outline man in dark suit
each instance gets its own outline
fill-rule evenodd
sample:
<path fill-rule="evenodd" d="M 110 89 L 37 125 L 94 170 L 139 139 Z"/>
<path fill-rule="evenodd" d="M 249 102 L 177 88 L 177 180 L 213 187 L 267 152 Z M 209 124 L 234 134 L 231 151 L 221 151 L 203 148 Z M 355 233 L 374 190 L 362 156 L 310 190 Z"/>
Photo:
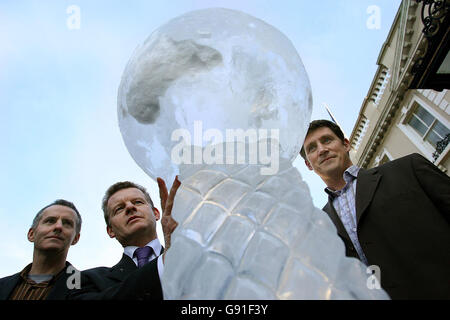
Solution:
<path fill-rule="evenodd" d="M 31 227 L 28 232 L 28 240 L 34 243 L 33 256 L 33 261 L 20 272 L 8 277 L 0 279 L 0 300 L 64 300 L 72 286 L 77 287 L 69 278 L 76 271 L 66 259 L 70 246 L 75 244 L 79 241 L 82 220 L 80 215 L 73 203 L 61 199 L 55 201 L 38 212 L 34 219 Z"/>
<path fill-rule="evenodd" d="M 308 168 L 315 171 L 327 185 L 326 191 L 329 196 L 329 201 L 323 209 L 335 224 L 338 234 L 344 242 L 347 256 L 358 258 L 367 265 L 377 265 L 380 269 L 380 279 L 381 285 L 393 299 L 450 299 L 450 178 L 419 154 L 413 154 L 387 163 L 378 167 L 366 170 L 354 166 L 349 156 L 350 144 L 336 124 L 326 120 L 316 120 L 310 124 L 301 153 Z"/>
<path fill-rule="evenodd" d="M 82 272 L 81 289 L 75 291 L 70 295 L 70 299 L 96 300 L 127 299 L 150 300 L 163 300 L 163 295 L 160 280 L 163 271 L 165 254 L 170 246 L 171 235 L 177 225 L 176 221 L 171 217 L 171 212 L 175 195 L 180 183 L 176 177 L 169 195 L 163 179 L 158 178 L 163 215 L 161 222 L 164 235 L 166 250 L 163 249 L 157 237 L 156 228 L 156 223 L 160 218 L 160 213 L 154 206 L 150 196 L 144 187 L 131 182 L 119 182 L 113 185 L 107 190 L 103 199 L 102 207 L 107 228 L 108 235 L 112 238 L 116 238 L 125 250 L 121 260 L 113 268 L 103 267 L 93 268 Z"/>

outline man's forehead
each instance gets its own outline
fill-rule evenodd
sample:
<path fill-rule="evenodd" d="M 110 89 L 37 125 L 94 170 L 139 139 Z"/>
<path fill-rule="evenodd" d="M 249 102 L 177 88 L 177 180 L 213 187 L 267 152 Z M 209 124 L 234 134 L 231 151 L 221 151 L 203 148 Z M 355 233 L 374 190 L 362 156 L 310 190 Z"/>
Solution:
<path fill-rule="evenodd" d="M 75 218 L 76 213 L 72 208 L 62 205 L 51 205 L 51 206 L 45 209 L 42 214 L 42 217 L 55 216 L 63 216 L 67 218 Z"/>
<path fill-rule="evenodd" d="M 319 139 L 324 136 L 332 136 L 337 137 L 336 135 L 330 128 L 326 127 L 320 127 L 308 134 L 306 138 L 305 139 L 305 144 L 312 142 Z"/>
<path fill-rule="evenodd" d="M 108 200 L 108 206 L 120 202 L 125 201 L 131 198 L 134 198 L 139 197 L 145 199 L 145 194 L 140 190 L 136 188 L 132 187 L 128 188 L 127 188 L 119 190 L 112 195 Z"/>

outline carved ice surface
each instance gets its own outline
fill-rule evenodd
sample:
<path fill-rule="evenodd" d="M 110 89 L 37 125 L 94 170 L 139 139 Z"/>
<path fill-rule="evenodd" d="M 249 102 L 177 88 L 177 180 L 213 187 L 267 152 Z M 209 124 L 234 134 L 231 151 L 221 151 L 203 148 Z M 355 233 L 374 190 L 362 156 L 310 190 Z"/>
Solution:
<path fill-rule="evenodd" d="M 179 224 L 172 236 L 173 243 L 165 258 L 166 265 L 162 280 L 165 299 L 387 299 L 385 292 L 379 289 L 369 289 L 367 283 L 369 276 L 364 265 L 357 259 L 345 257 L 345 249 L 342 241 L 337 235 L 335 227 L 325 212 L 314 207 L 307 186 L 289 160 L 280 159 L 280 172 L 273 176 L 253 175 L 253 181 L 249 181 L 249 174 L 259 165 L 227 165 L 221 166 L 207 165 L 201 166 L 192 174 L 187 166 L 180 167 L 182 184 L 178 192 L 183 196 L 176 196 L 172 214 Z M 221 198 L 212 197 L 218 191 L 227 187 L 232 185 L 231 206 L 224 205 Z M 186 206 L 186 198 L 195 199 Z"/>
<path fill-rule="evenodd" d="M 300 58 L 290 41 L 276 29 L 262 21 L 240 12 L 226 9 L 206 9 L 188 13 L 172 20 L 158 29 L 135 51 L 124 72 L 118 94 L 118 113 L 120 129 L 129 152 L 141 168 L 153 178 L 163 177 L 169 184 L 178 173 L 182 184 L 177 193 L 172 216 L 180 223 L 172 236 L 172 244 L 166 255 L 162 284 L 165 299 L 388 299 L 384 290 L 368 290 L 366 267 L 356 259 L 345 257 L 344 246 L 328 216 L 313 205 L 308 188 L 291 162 L 299 153 L 311 115 L 312 102 L 309 81 Z M 241 141 L 235 137 L 241 133 Z"/>

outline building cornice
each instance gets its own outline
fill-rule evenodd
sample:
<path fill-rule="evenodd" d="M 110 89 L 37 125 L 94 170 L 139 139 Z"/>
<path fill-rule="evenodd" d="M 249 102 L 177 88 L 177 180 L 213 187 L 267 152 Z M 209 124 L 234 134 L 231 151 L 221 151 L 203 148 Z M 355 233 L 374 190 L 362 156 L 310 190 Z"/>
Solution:
<path fill-rule="evenodd" d="M 427 53 L 429 45 L 429 36 L 420 28 L 414 27 L 414 23 L 417 19 L 415 14 L 417 6 L 420 1 L 410 0 L 406 0 L 406 2 L 402 2 L 397 13 L 386 40 L 381 50 L 377 60 L 378 68 L 370 87 L 369 91 L 362 104 L 357 121 L 353 129 L 350 139 L 352 145 L 359 144 L 361 140 L 361 127 L 367 123 L 366 110 L 369 103 L 372 102 L 377 106 L 377 101 L 373 99 L 380 91 L 379 83 L 382 80 L 381 73 L 387 71 L 392 73 L 389 89 L 384 93 L 389 95 L 383 98 L 383 102 L 376 107 L 381 109 L 376 113 L 380 116 L 375 118 L 371 117 L 372 122 L 364 140 L 363 149 L 358 151 L 359 156 L 357 161 L 359 166 L 366 167 L 372 162 L 374 156 L 377 152 L 379 147 L 383 142 L 386 133 L 392 125 L 392 123 L 407 91 L 411 86 L 416 75 L 414 70 Z M 395 50 L 395 57 L 392 65 L 386 66 L 385 55 L 389 47 Z M 429 0 L 423 3 L 428 5 Z M 417 39 L 411 43 L 412 38 Z M 396 32 L 398 33 L 396 42 Z"/>
<path fill-rule="evenodd" d="M 381 114 L 374 126 L 374 129 L 371 134 L 358 161 L 358 165 L 364 168 L 368 166 L 377 151 L 378 147 L 383 141 L 385 134 L 391 125 L 392 121 L 395 117 L 397 111 L 409 86 L 413 79 L 413 75 L 411 70 L 414 65 L 422 56 L 426 49 L 427 42 L 423 34 L 421 34 L 418 42 L 413 53 L 409 58 L 405 66 L 404 70 L 400 73 L 399 80 L 390 92 L 387 102 L 381 112 Z"/>
<path fill-rule="evenodd" d="M 377 65 L 383 64 L 382 63 L 382 59 L 387 49 L 388 46 L 389 48 L 389 43 L 393 43 L 392 42 L 395 32 L 397 22 L 398 24 L 400 14 L 401 14 L 402 3 L 400 3 L 399 7 L 395 16 L 394 21 L 391 27 L 385 42 L 383 44 L 377 59 Z"/>

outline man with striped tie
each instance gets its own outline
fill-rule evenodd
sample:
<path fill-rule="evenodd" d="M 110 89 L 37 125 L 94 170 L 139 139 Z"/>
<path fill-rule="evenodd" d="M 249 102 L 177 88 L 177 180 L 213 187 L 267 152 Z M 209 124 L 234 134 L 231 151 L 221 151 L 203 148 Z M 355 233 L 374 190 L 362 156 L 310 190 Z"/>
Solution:
<path fill-rule="evenodd" d="M 82 220 L 80 215 L 73 203 L 60 198 L 42 209 L 36 214 L 31 227 L 28 232 L 28 240 L 34 244 L 33 253 L 33 261 L 20 272 L 8 277 L 0 279 L 0 300 L 64 300 L 69 291 L 71 282 L 69 278 L 75 270 L 66 260 L 69 249 L 71 245 L 75 245 L 79 240 Z"/>
<path fill-rule="evenodd" d="M 171 212 L 175 195 L 180 183 L 176 177 L 169 195 L 163 179 L 158 179 L 163 217 L 161 218 L 160 212 L 154 206 L 151 198 L 145 188 L 135 183 L 127 181 L 117 183 L 108 188 L 103 199 L 102 207 L 109 237 L 114 238 L 122 245 L 124 252 L 121 260 L 112 268 L 100 267 L 82 271 L 81 289 L 73 291 L 70 298 L 75 299 L 102 300 L 121 299 L 156 300 L 164 299 L 160 280 L 164 266 L 164 256 L 170 246 L 171 235 L 177 225 L 176 221 L 171 217 Z M 160 218 L 165 240 L 165 251 L 157 238 L 156 223 Z"/>

